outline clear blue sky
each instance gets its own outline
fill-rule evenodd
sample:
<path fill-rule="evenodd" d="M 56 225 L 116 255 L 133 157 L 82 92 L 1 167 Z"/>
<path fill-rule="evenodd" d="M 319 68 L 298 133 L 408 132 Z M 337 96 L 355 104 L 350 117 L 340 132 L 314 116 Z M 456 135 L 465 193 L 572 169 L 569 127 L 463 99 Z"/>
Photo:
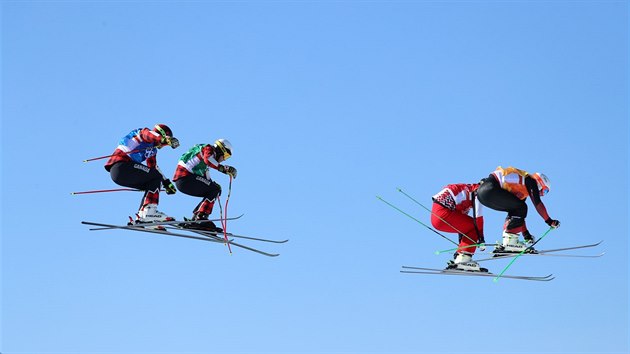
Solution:
<path fill-rule="evenodd" d="M 2 9 L 2 298 L 0 351 L 4 354 L 33 353 L 626 353 L 628 342 L 628 4 L 624 1 L 203 2 L 153 2 L 3 1 Z M 231 257 L 222 245 L 125 231 L 89 232 L 81 220 L 123 224 L 136 209 L 141 195 L 131 192 L 71 197 L 71 191 L 116 187 L 100 162 L 82 163 L 83 159 L 112 153 L 119 139 L 133 128 L 168 123 L 183 145 L 179 150 L 161 150 L 157 163 L 171 176 L 180 155 L 191 145 L 226 137 L 235 145 L 231 164 L 239 168 L 230 203 L 230 215 L 247 214 L 229 226 L 231 232 L 292 240 L 288 244 L 260 247 L 282 253 L 275 260 L 236 249 Z M 429 206 L 431 196 L 448 183 L 479 181 L 499 165 L 544 172 L 551 178 L 553 191 L 543 199 L 551 215 L 563 224 L 538 244 L 543 249 L 605 241 L 599 248 L 581 254 L 608 252 L 600 259 L 522 257 L 508 270 L 510 274 L 539 275 L 553 273 L 557 278 L 549 283 L 399 274 L 400 265 L 443 267 L 449 255 L 433 255 L 450 244 L 377 200 L 378 194 L 428 223 L 430 215 L 395 191 L 398 186 Z M 178 217 L 188 216 L 198 200 L 179 193 L 161 198 L 160 209 Z M 486 209 L 487 241 L 499 240 L 504 214 Z M 531 207 L 527 225 L 539 237 L 548 228 Z M 508 262 L 485 263 L 498 273 Z M 226 187 L 226 176 L 215 174 L 217 181 Z"/>

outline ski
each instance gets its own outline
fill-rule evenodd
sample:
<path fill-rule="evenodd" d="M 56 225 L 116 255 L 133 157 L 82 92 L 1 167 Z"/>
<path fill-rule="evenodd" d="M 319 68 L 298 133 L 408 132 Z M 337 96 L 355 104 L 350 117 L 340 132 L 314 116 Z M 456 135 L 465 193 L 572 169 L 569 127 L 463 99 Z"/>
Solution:
<path fill-rule="evenodd" d="M 288 239 L 282 240 L 276 240 L 261 238 L 249 237 L 251 236 L 238 235 L 228 232 L 227 231 L 227 236 L 230 237 L 250 240 L 264 242 L 282 244 L 280 243 L 285 243 L 289 241 Z M 177 227 L 176 225 L 176 229 L 181 230 L 194 231 L 201 234 L 205 234 L 215 236 L 220 236 L 224 234 L 223 232 L 218 232 L 201 230 L 185 228 Z"/>
<path fill-rule="evenodd" d="M 399 271 L 402 273 L 419 274 L 446 275 L 467 276 L 492 277 L 497 277 L 497 274 L 492 273 L 488 272 L 475 272 L 458 270 L 425 268 L 418 267 L 402 266 L 403 270 Z M 540 276 L 524 276 L 506 275 L 502 275 L 501 278 L 505 278 L 522 280 L 539 281 L 550 281 L 556 278 L 551 274 L 542 277 Z"/>
<path fill-rule="evenodd" d="M 582 255 L 566 254 L 544 253 L 525 253 L 520 256 L 538 256 L 555 257 L 578 258 L 598 258 L 603 256 L 606 252 L 604 252 L 594 255 Z M 478 259 L 474 260 L 477 262 L 509 258 L 516 257 L 519 253 L 500 253 L 495 256 L 490 258 Z"/>
<path fill-rule="evenodd" d="M 225 244 L 226 242 L 224 239 L 217 236 L 213 236 L 201 234 L 204 237 L 175 233 L 167 231 L 147 229 L 135 226 L 123 226 L 106 224 L 83 221 L 82 220 L 82 224 L 94 226 L 105 227 L 109 229 L 121 229 L 153 233 L 169 236 L 173 236 L 178 237 L 194 239 L 212 242 L 217 243 L 221 243 Z M 275 254 L 269 253 L 253 248 L 239 244 L 229 240 L 229 244 L 244 249 L 263 255 L 270 257 L 276 257 L 280 254 Z M 195 230 L 186 230 L 196 233 Z"/>
<path fill-rule="evenodd" d="M 221 219 L 211 219 L 209 220 L 200 220 L 194 221 L 190 220 L 180 221 L 169 221 L 159 222 L 143 223 L 139 223 L 131 225 L 126 225 L 130 227 L 142 228 L 146 226 L 155 226 L 176 225 L 181 224 L 198 223 L 221 221 Z M 109 229 L 120 228 L 118 226 L 112 225 L 108 227 L 91 228 L 90 231 L 105 230 Z M 229 218 L 226 220 L 236 220 L 241 218 L 244 214 L 234 217 Z"/>
<path fill-rule="evenodd" d="M 83 221 L 80 223 L 87 225 L 105 227 L 108 229 L 122 229 L 136 231 L 145 232 L 178 237 L 195 239 L 200 240 L 222 243 L 226 242 L 224 240 L 218 241 L 214 239 L 188 235 L 180 234 L 162 230 L 149 229 L 132 226 L 123 226 L 106 224 Z"/>
<path fill-rule="evenodd" d="M 605 252 L 595 255 L 577 255 L 555 254 L 552 253 L 563 251 L 580 249 L 594 247 L 599 245 L 604 241 L 599 241 L 599 242 L 592 244 L 569 247 L 536 251 L 538 253 L 523 253 L 522 256 L 549 256 L 566 257 L 589 258 L 597 258 L 603 256 Z M 515 257 L 519 255 L 519 253 L 483 253 L 486 254 L 494 254 L 495 256 L 483 259 L 474 260 L 478 262 L 499 259 L 503 259 Z"/>
<path fill-rule="evenodd" d="M 270 257 L 276 257 L 280 254 L 264 252 L 258 249 L 254 248 L 230 241 L 229 244 L 237 247 L 241 248 Z M 214 235 L 205 232 L 201 230 L 189 229 L 180 229 L 195 233 L 209 238 L 210 239 L 215 240 L 215 242 L 225 243 L 224 238 Z M 228 234 L 228 236 L 233 237 Z"/>

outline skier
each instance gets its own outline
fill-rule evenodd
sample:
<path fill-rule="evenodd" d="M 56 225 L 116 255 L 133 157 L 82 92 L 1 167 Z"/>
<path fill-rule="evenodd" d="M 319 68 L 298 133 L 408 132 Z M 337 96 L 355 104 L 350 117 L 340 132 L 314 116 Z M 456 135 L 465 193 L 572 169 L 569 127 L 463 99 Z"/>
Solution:
<path fill-rule="evenodd" d="M 455 269 L 471 271 L 488 271 L 484 268 L 480 268 L 478 263 L 471 259 L 477 247 L 473 244 L 484 243 L 482 207 L 476 197 L 476 191 L 480 184 L 449 184 L 438 193 L 432 197 L 433 203 L 431 214 L 431 222 L 434 227 L 441 231 L 459 234 L 459 246 L 454 255 L 454 260 L 449 261 L 446 269 Z M 473 209 L 473 217 L 468 215 L 471 209 Z M 485 250 L 485 246 L 480 246 L 481 251 Z"/>
<path fill-rule="evenodd" d="M 199 204 L 194 208 L 192 220 L 207 220 L 212 211 L 216 197 L 221 194 L 221 186 L 210 178 L 210 169 L 215 169 L 236 179 L 237 171 L 235 167 L 221 164 L 232 155 L 232 145 L 227 139 L 217 139 L 213 145 L 207 144 L 196 144 L 192 148 L 182 155 L 178 163 L 173 180 L 176 184 L 178 189 L 183 193 L 189 195 L 203 198 Z M 183 227 L 198 229 L 215 232 L 222 232 L 223 230 L 219 228 L 211 221 L 207 221 L 200 223 L 194 223 L 182 224 Z"/>
<path fill-rule="evenodd" d="M 529 196 L 538 213 L 550 227 L 556 228 L 560 227 L 560 221 L 551 218 L 540 198 L 550 192 L 550 181 L 544 174 L 540 173 L 531 174 L 526 171 L 511 167 L 504 168 L 500 166 L 487 177 L 481 180 L 477 195 L 480 202 L 491 209 L 508 212 L 504 226 L 502 238 L 502 245 L 495 247 L 494 253 L 503 253 L 520 252 L 524 250 L 535 242 L 535 238 L 528 230 L 525 221 L 528 209 L 525 199 Z M 525 243 L 519 240 L 519 233 L 522 233 Z M 534 248 L 530 248 L 530 252 L 535 252 Z"/>
<path fill-rule="evenodd" d="M 170 128 L 163 124 L 158 124 L 151 130 L 147 128 L 140 128 L 133 130 L 121 139 L 118 146 L 105 165 L 105 169 L 109 172 L 113 181 L 120 185 L 145 191 L 137 216 L 136 222 L 145 223 L 175 220 L 157 209 L 161 184 L 165 189 L 167 194 L 175 194 L 176 190 L 172 182 L 163 176 L 157 165 L 156 155 L 158 150 L 167 145 L 174 149 L 179 146 L 179 141 L 174 137 Z M 146 161 L 146 166 L 141 162 Z"/>

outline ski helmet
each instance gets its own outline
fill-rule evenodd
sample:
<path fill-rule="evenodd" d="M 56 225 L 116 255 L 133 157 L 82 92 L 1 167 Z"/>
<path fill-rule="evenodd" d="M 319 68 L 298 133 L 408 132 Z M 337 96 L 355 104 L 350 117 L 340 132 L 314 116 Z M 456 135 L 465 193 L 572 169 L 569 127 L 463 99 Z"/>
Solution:
<path fill-rule="evenodd" d="M 537 172 L 533 176 L 537 183 L 540 194 L 540 196 L 544 196 L 545 194 L 549 193 L 551 187 L 551 183 L 547 176 L 545 174 Z"/>
<path fill-rule="evenodd" d="M 173 137 L 173 135 L 172 131 L 167 125 L 163 124 L 156 124 L 153 130 L 154 131 L 160 134 L 162 138 L 162 142 L 165 143 L 170 146 L 174 149 L 178 147 L 179 146 L 179 142 L 177 138 Z"/>
<path fill-rule="evenodd" d="M 172 138 L 173 136 L 172 130 L 166 125 L 164 124 L 156 124 L 153 130 L 161 135 L 163 139 Z"/>
<path fill-rule="evenodd" d="M 216 140 L 214 145 L 216 158 L 218 158 L 223 155 L 223 161 L 227 160 L 232 154 L 233 149 L 231 143 L 226 139 L 221 138 L 221 139 Z"/>

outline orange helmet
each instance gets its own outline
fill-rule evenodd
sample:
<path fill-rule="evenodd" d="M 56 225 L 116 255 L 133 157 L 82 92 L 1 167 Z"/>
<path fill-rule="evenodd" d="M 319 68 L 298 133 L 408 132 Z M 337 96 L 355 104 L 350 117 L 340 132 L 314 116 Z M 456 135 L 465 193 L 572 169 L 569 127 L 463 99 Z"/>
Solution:
<path fill-rule="evenodd" d="M 538 172 L 532 175 L 532 176 L 536 181 L 538 185 L 540 196 L 543 196 L 550 191 L 551 185 L 550 181 L 546 175 Z"/>

